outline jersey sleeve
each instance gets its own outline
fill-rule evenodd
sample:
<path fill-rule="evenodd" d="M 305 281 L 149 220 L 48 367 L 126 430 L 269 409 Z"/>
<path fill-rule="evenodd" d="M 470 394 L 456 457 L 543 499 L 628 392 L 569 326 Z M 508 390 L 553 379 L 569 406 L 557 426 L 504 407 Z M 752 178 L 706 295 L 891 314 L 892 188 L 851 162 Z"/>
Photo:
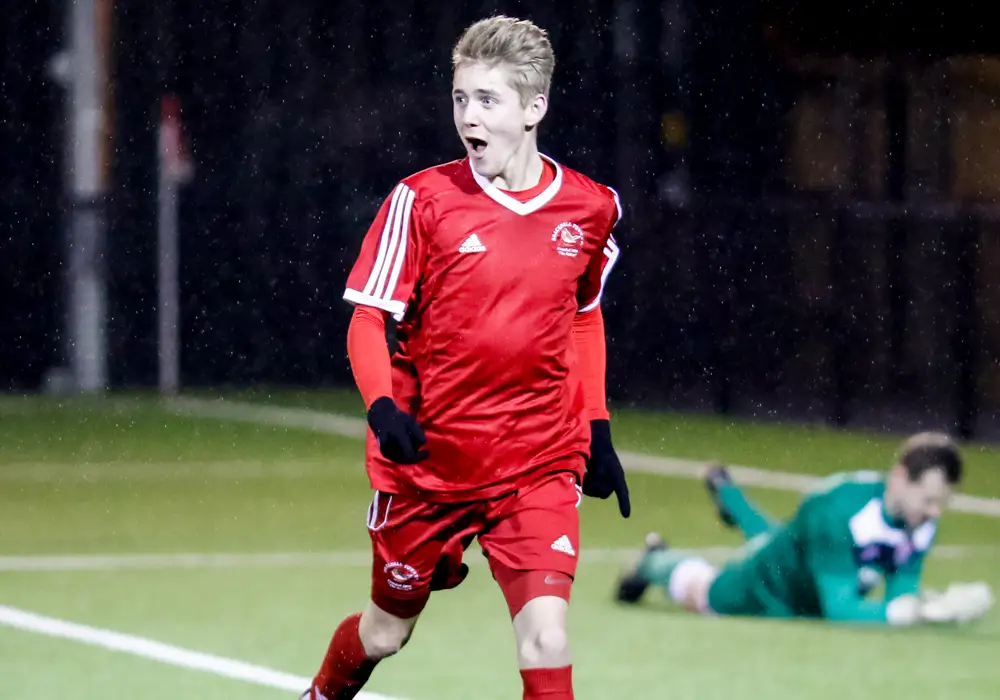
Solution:
<path fill-rule="evenodd" d="M 576 315 L 572 328 L 571 337 L 579 362 L 585 409 L 589 420 L 607 420 L 611 417 L 607 409 L 606 390 L 606 355 L 605 332 L 602 312 L 599 306 L 591 313 Z"/>
<path fill-rule="evenodd" d="M 619 247 L 613 235 L 613 231 L 622 217 L 622 209 L 618 195 L 614 190 L 607 188 L 610 197 L 613 201 L 613 210 L 608 218 L 607 231 L 601 243 L 595 250 L 589 261 L 585 272 L 579 281 L 577 292 L 578 313 L 586 313 L 599 306 L 607 278 L 611 272 L 619 256 Z"/>
<path fill-rule="evenodd" d="M 423 239 L 423 231 L 418 209 L 415 205 L 415 192 L 404 183 L 400 183 L 382 204 L 363 241 L 360 252 L 349 275 L 343 298 L 351 304 L 370 306 L 388 312 L 399 322 L 403 319 L 408 301 L 421 274 L 420 252 Z"/>
<path fill-rule="evenodd" d="M 809 516 L 806 528 L 808 541 L 806 562 L 814 579 L 823 617 L 832 622 L 859 624 L 887 624 L 887 602 L 865 600 L 857 586 L 859 566 L 854 556 L 853 539 L 847 522 L 836 513 L 832 507 L 821 498 L 815 503 Z"/>

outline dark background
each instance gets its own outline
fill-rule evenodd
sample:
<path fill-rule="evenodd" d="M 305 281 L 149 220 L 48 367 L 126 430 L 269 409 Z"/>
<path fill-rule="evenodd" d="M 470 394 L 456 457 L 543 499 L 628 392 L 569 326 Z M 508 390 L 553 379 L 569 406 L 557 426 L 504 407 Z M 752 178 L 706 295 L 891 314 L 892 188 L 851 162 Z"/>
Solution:
<path fill-rule="evenodd" d="M 340 299 L 346 275 L 371 216 L 397 179 L 462 153 L 449 116 L 450 47 L 467 24 L 496 11 L 532 18 L 550 31 L 558 62 L 551 108 L 541 139 L 542 151 L 620 190 L 627 215 L 617 236 L 624 251 L 606 292 L 610 395 L 613 401 L 901 429 L 943 424 L 965 435 L 996 436 L 1000 387 L 993 378 L 1000 349 L 997 234 L 993 172 L 1000 169 L 1000 130 L 990 128 L 1000 42 L 981 4 L 952 2 L 941 8 L 898 2 L 697 1 L 465 2 L 401 0 L 279 1 L 117 0 L 114 13 L 114 154 L 106 210 L 111 385 L 119 388 L 156 383 L 156 129 L 161 95 L 178 94 L 197 172 L 183 191 L 181 210 L 183 381 L 184 385 L 275 383 L 351 385 L 344 339 L 350 308 Z M 65 235 L 68 205 L 63 185 L 63 90 L 46 75 L 46 64 L 64 40 L 64 4 L 47 0 L 11 4 L 0 19 L 3 38 L 0 212 L 0 390 L 33 391 L 64 357 Z"/>

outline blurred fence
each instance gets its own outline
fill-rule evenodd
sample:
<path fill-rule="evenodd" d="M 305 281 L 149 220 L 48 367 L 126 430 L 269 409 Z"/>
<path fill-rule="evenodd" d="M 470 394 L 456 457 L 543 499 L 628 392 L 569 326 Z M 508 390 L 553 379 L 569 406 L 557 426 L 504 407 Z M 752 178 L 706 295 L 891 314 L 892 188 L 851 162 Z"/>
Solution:
<path fill-rule="evenodd" d="M 769 3 L 730 3 L 724 13 L 691 0 L 526 3 L 347 0 L 338 3 L 223 0 L 214 3 L 117 1 L 113 189 L 107 205 L 111 375 L 116 386 L 156 383 L 156 122 L 161 94 L 179 94 L 197 170 L 181 205 L 182 375 L 185 384 L 276 382 L 350 384 L 344 335 L 350 311 L 339 295 L 367 224 L 396 179 L 461 153 L 450 122 L 448 50 L 464 25 L 494 10 L 529 16 L 550 30 L 558 58 L 556 84 L 541 146 L 554 157 L 620 189 L 628 212 L 620 233 L 623 255 L 608 288 L 609 392 L 614 400 L 898 428 L 944 424 L 967 434 L 993 435 L 1000 388 L 994 370 L 1000 351 L 1000 299 L 993 278 L 1000 250 L 995 212 L 951 202 L 961 122 L 939 117 L 952 104 L 922 83 L 920 66 L 870 78 L 848 60 L 840 63 L 851 84 L 793 69 L 759 11 Z M 8 386 L 33 389 L 61 355 L 63 250 L 59 186 L 61 122 L 58 90 L 44 79 L 44 62 L 58 43 L 61 2 L 21 3 L 3 23 L 6 44 L 4 150 L 19 162 L 3 166 L 0 250 L 8 267 L 1 282 L 0 380 Z M 851 186 L 822 181 L 822 145 L 853 155 L 831 171 L 850 173 Z M 857 114 L 880 110 L 885 129 L 867 133 Z M 805 133 L 804 105 L 820 115 L 821 129 Z M 942 183 L 922 190 L 902 185 L 936 178 Z M 915 129 L 920 143 L 900 145 Z"/>
<path fill-rule="evenodd" d="M 964 435 L 994 433 L 993 417 L 1000 398 L 995 371 L 1000 342 L 1000 326 L 996 313 L 1000 292 L 988 271 L 1000 264 L 997 212 L 970 207 L 939 210 L 803 198 L 756 203 L 712 201 L 688 211 L 664 211 L 660 227 L 628 241 L 634 258 L 627 278 L 617 284 L 612 324 L 619 397 L 639 402 L 694 406 L 785 419 L 823 420 L 840 425 L 852 422 L 879 429 L 910 429 L 917 425 L 943 425 Z M 641 252 L 656 247 L 656 258 Z"/>

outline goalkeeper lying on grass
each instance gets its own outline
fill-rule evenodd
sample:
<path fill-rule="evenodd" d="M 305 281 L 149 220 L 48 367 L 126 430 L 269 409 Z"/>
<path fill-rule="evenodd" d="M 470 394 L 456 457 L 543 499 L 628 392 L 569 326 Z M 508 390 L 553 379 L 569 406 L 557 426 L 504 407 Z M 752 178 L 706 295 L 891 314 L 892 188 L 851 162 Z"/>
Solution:
<path fill-rule="evenodd" d="M 918 589 L 923 560 L 934 539 L 937 522 L 963 469 L 959 447 L 942 433 L 920 433 L 907 440 L 889 473 L 861 472 L 834 475 L 805 497 L 788 523 L 775 522 L 752 505 L 721 466 L 711 467 L 705 481 L 723 523 L 740 529 L 748 541 L 738 557 L 718 569 L 693 554 L 670 549 L 655 532 L 647 537 L 645 554 L 618 583 L 617 599 L 626 603 L 637 603 L 650 585 L 665 587 L 671 599 L 690 611 L 722 615 L 824 618 L 834 622 L 903 625 L 970 621 L 986 614 L 994 600 L 986 583 L 957 584 L 940 593 Z M 884 600 L 869 599 L 868 593 L 882 580 L 885 584 Z"/>

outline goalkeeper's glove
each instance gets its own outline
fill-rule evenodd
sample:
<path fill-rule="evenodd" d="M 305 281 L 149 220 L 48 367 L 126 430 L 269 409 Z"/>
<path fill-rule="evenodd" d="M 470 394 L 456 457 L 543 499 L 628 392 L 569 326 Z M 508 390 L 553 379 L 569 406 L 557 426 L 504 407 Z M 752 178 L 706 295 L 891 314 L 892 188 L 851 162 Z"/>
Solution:
<path fill-rule="evenodd" d="M 921 607 L 921 617 L 928 622 L 968 622 L 979 618 L 986 614 L 993 605 L 994 599 L 991 589 L 985 582 L 951 584 L 942 595 L 927 598 Z"/>
<path fill-rule="evenodd" d="M 391 397 L 384 396 L 375 400 L 368 409 L 367 421 L 377 440 L 381 454 L 387 459 L 400 464 L 413 464 L 426 459 L 429 455 L 428 451 L 421 449 L 426 442 L 426 437 L 422 429 L 412 416 L 399 409 Z"/>
<path fill-rule="evenodd" d="M 631 510 L 629 492 L 622 465 L 611 442 L 610 425 L 609 420 L 591 420 L 591 436 L 590 457 L 587 463 L 582 489 L 585 495 L 606 500 L 613 492 L 617 497 L 619 509 L 623 517 L 628 518 Z"/>
<path fill-rule="evenodd" d="M 990 610 L 995 600 L 990 587 L 984 583 L 951 584 L 943 593 L 931 590 L 926 591 L 921 595 L 905 595 L 888 602 L 887 617 L 890 624 L 907 625 L 918 623 L 960 623 L 969 622 L 980 618 Z"/>

